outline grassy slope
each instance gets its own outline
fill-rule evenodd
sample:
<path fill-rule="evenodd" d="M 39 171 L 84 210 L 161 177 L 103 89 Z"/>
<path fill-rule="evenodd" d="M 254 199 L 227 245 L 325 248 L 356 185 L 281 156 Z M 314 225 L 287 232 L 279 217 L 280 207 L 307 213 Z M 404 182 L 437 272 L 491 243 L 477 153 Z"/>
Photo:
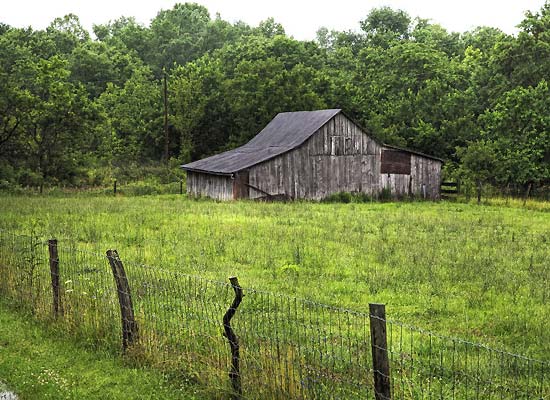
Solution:
<path fill-rule="evenodd" d="M 296 295 L 339 306 L 365 311 L 369 302 L 385 302 L 390 318 L 399 319 L 448 335 L 458 336 L 546 359 L 550 358 L 550 322 L 547 317 L 550 292 L 548 286 L 550 250 L 550 214 L 532 209 L 513 208 L 451 203 L 323 204 L 306 203 L 264 204 L 251 202 L 223 203 L 184 200 L 179 195 L 135 198 L 0 198 L 0 227 L 26 233 L 33 232 L 43 237 L 57 236 L 61 244 L 76 241 L 90 249 L 103 253 L 108 248 L 117 248 L 124 260 L 137 260 L 165 268 L 172 268 L 222 281 L 236 273 L 244 286 Z"/>
<path fill-rule="evenodd" d="M 134 369 L 124 364 L 122 360 L 105 354 L 99 354 L 84 350 L 65 339 L 57 338 L 35 323 L 27 321 L 23 316 L 16 314 L 7 307 L 5 303 L 0 302 L 0 379 L 8 382 L 10 389 L 15 391 L 21 399 L 171 399 L 194 398 L 189 388 L 169 386 L 158 372 Z"/>

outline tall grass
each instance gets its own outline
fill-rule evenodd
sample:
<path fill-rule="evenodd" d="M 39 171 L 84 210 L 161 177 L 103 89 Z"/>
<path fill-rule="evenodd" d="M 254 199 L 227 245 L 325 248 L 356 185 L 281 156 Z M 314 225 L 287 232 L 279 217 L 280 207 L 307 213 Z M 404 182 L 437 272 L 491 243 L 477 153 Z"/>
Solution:
<path fill-rule="evenodd" d="M 457 336 L 543 359 L 550 358 L 550 323 L 547 317 L 550 295 L 548 284 L 550 252 L 550 220 L 547 213 L 530 209 L 454 203 L 387 203 L 347 204 L 283 203 L 264 204 L 249 202 L 225 203 L 188 200 L 178 196 L 144 197 L 135 198 L 35 198 L 5 197 L 0 199 L 1 218 L 0 225 L 3 229 L 33 234 L 44 238 L 57 237 L 61 243 L 74 242 L 91 251 L 104 254 L 106 248 L 117 248 L 122 258 L 181 272 L 196 274 L 222 282 L 230 275 L 239 275 L 242 285 L 314 300 L 332 305 L 367 311 L 369 301 L 386 303 L 393 318 L 450 335 Z"/>

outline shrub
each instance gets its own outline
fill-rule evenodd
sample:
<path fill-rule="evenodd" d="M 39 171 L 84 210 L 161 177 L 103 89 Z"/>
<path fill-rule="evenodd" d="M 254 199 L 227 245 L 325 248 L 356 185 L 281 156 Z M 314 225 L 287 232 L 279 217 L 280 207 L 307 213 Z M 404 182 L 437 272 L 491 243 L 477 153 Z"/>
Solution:
<path fill-rule="evenodd" d="M 387 187 L 384 187 L 380 192 L 378 198 L 381 201 L 388 201 L 392 199 L 392 197 L 391 188 Z"/>
<path fill-rule="evenodd" d="M 373 200 L 371 196 L 365 193 L 338 192 L 330 195 L 323 199 L 322 202 L 329 203 L 361 203 L 372 202 Z"/>

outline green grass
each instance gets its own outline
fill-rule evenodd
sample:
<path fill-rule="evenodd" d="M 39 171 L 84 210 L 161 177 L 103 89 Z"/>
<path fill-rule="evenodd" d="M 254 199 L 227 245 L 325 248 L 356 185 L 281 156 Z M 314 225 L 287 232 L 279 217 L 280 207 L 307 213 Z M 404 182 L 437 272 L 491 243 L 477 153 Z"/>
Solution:
<path fill-rule="evenodd" d="M 304 297 L 332 305 L 366 311 L 369 302 L 386 302 L 390 317 L 444 333 L 490 344 L 545 359 L 550 358 L 550 323 L 546 315 L 550 298 L 548 283 L 550 251 L 550 214 L 529 209 L 440 202 L 347 204 L 281 203 L 268 204 L 251 202 L 219 203 L 208 201 L 190 201 L 176 195 L 132 198 L 32 198 L 10 197 L 0 198 L 1 228 L 22 233 L 33 233 L 44 238 L 57 237 L 61 245 L 73 242 L 102 254 L 109 248 L 117 248 L 122 258 L 225 281 L 229 275 L 238 275 L 243 286 Z"/>
<path fill-rule="evenodd" d="M 20 399 L 190 399 L 195 398 L 190 387 L 168 382 L 159 372 L 142 368 L 132 368 L 120 358 L 108 354 L 89 351 L 75 345 L 73 341 L 60 337 L 33 321 L 32 317 L 15 313 L 7 306 L 5 301 L 0 301 L 0 379 L 8 383 L 10 389 L 17 393 Z M 7 386 L 0 384 L 0 393 Z"/>
<path fill-rule="evenodd" d="M 546 203 L 501 202 L 500 206 L 442 202 L 320 204 L 307 202 L 277 203 L 194 201 L 175 195 L 148 197 L 32 198 L 0 197 L 0 229 L 44 238 L 58 238 L 64 300 L 71 308 L 64 316 L 62 331 L 82 338 L 89 345 L 116 351 L 120 345 L 112 278 L 105 260 L 95 255 L 116 247 L 127 267 L 142 335 L 136 359 L 202 384 L 213 397 L 227 390 L 227 345 L 220 333 L 222 316 L 231 299 L 230 289 L 199 279 L 176 276 L 175 271 L 220 281 L 237 274 L 246 296 L 236 318 L 236 328 L 243 341 L 246 390 L 259 387 L 258 382 L 277 386 L 273 373 L 295 376 L 285 379 L 287 394 L 299 391 L 303 372 L 321 380 L 325 366 L 368 387 L 363 372 L 369 364 L 345 361 L 352 355 L 368 356 L 362 317 L 353 318 L 348 331 L 347 314 L 314 305 L 297 305 L 291 300 L 293 296 L 367 313 L 369 302 L 386 303 L 389 318 L 439 333 L 546 360 L 550 359 L 550 322 L 547 317 L 549 301 L 550 220 Z M 466 368 L 473 374 L 496 365 L 507 385 L 524 385 L 527 374 L 534 374 L 528 363 L 520 375 L 513 361 L 510 368 L 488 355 L 477 366 L 468 359 L 476 349 L 454 348 L 453 342 L 443 339 L 432 347 L 431 337 L 407 328 L 403 334 L 406 343 L 414 338 L 414 349 L 398 353 L 408 360 L 414 355 L 415 367 L 405 367 L 411 391 L 421 380 L 431 380 L 431 359 L 440 349 L 450 367 Z M 50 323 L 51 310 L 45 245 L 38 246 L 41 285 L 37 285 L 40 300 L 16 291 L 18 282 L 26 282 L 25 269 L 34 266 L 30 240 L 23 239 L 13 261 L 7 240 L 0 249 L 5 265 L 19 265 L 21 269 L 7 269 L 4 274 L 8 279 L 0 284 L 14 298 L 22 297 L 27 304 L 37 301 L 36 314 Z M 442 391 L 455 390 L 455 374 L 440 381 Z M 333 359 L 319 359 L 328 336 Z M 390 335 L 395 346 L 401 347 L 399 324 Z M 331 392 L 336 388 L 327 381 L 312 389 Z M 251 291 L 250 287 L 283 295 L 282 299 Z M 345 397 L 359 395 L 350 387 L 338 386 Z M 251 397 L 269 396 L 273 388 L 263 387 Z M 283 343 L 282 357 L 278 347 L 268 343 Z M 136 263 L 146 263 L 154 268 L 141 267 Z M 86 252 L 75 251 L 73 244 Z"/>

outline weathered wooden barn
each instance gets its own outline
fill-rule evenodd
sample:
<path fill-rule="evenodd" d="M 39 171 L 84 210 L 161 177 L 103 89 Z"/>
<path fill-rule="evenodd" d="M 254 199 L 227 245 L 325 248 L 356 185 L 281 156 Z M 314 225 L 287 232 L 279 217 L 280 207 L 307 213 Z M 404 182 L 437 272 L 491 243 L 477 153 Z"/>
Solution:
<path fill-rule="evenodd" d="M 275 196 L 296 199 L 310 199 L 319 200 L 338 192 L 365 193 L 376 197 L 384 191 L 394 197 L 415 196 L 437 200 L 440 196 L 440 188 L 442 160 L 425 154 L 378 143 L 339 109 L 280 113 L 256 136 L 246 144 L 238 148 L 181 166 L 187 171 L 187 191 L 189 195 L 206 196 L 221 200 L 243 199 Z"/>

